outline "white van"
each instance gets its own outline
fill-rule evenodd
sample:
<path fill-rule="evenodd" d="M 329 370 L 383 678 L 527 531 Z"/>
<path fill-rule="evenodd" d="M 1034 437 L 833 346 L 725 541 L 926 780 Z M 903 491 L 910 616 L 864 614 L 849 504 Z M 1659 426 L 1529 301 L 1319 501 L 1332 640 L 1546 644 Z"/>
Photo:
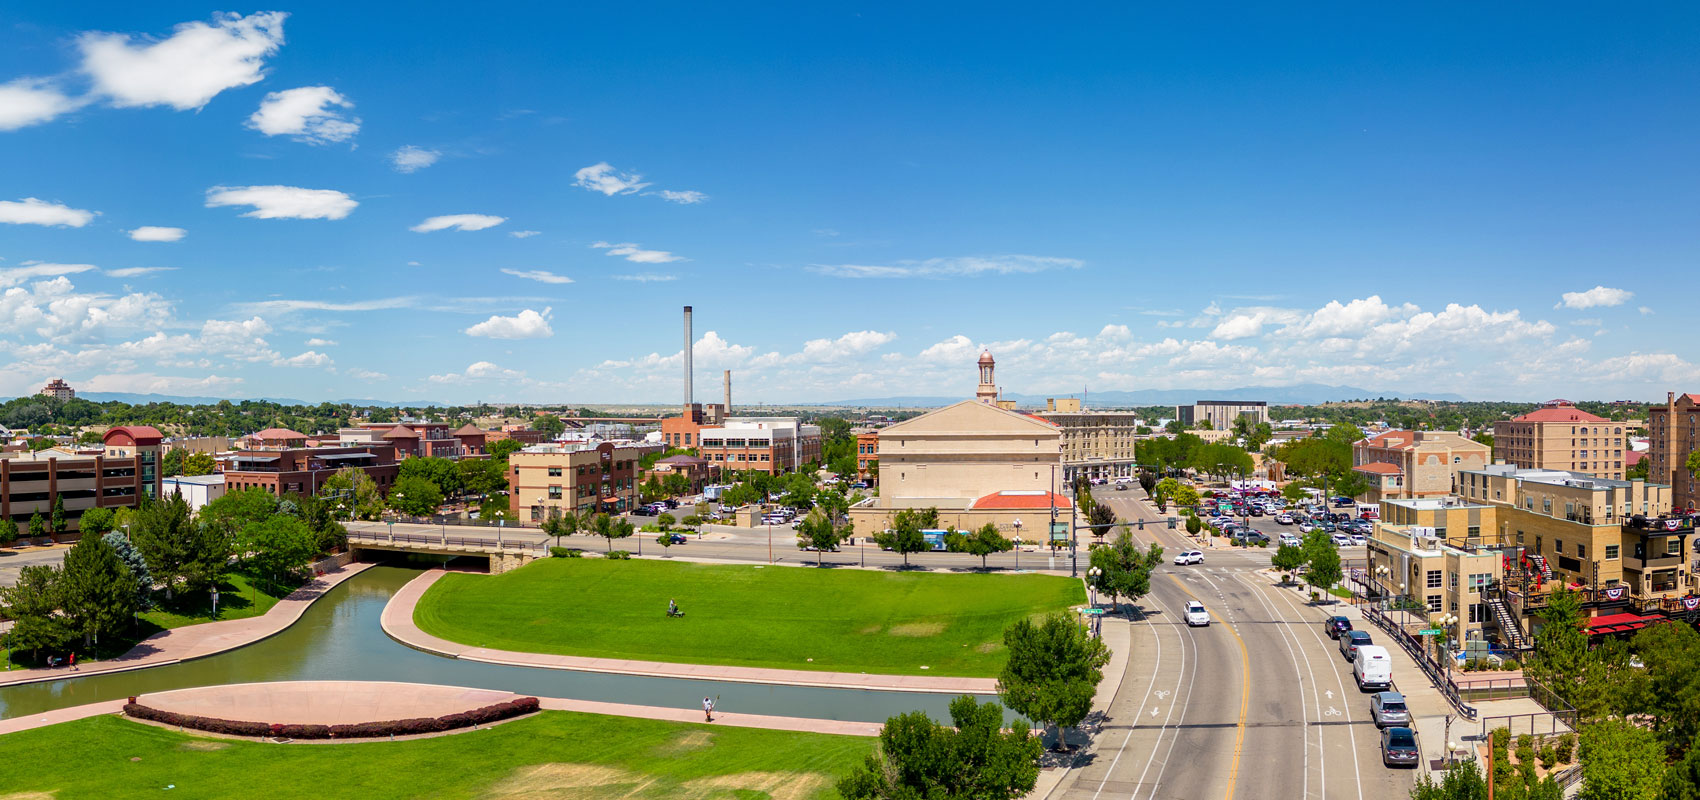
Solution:
<path fill-rule="evenodd" d="M 1391 660 L 1385 647 L 1374 645 L 1362 645 L 1358 647 L 1353 664 L 1354 677 L 1360 690 L 1367 691 L 1373 690 L 1378 691 L 1390 689 L 1392 684 L 1391 677 Z"/>

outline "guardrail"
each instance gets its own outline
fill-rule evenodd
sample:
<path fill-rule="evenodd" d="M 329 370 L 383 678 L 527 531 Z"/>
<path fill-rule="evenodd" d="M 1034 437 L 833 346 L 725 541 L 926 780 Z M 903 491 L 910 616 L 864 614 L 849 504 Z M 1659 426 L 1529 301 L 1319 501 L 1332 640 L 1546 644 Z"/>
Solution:
<path fill-rule="evenodd" d="M 1507 678 L 1469 679 L 1461 683 L 1449 677 L 1453 684 L 1453 689 L 1461 698 L 1473 701 L 1486 701 L 1526 697 L 1530 695 L 1531 687 L 1527 680 L 1521 677 Z"/>
<path fill-rule="evenodd" d="M 1477 719 L 1479 711 L 1465 702 L 1456 684 L 1435 664 L 1430 661 L 1421 638 L 1413 636 L 1379 609 L 1372 605 L 1363 607 L 1364 617 L 1388 634 L 1418 664 L 1433 685 L 1437 688 L 1460 715 L 1469 720 Z"/>
<path fill-rule="evenodd" d="M 449 536 L 445 533 L 434 536 L 425 534 L 397 533 L 359 530 L 349 532 L 348 537 L 351 542 L 361 543 L 403 545 L 418 545 L 429 547 L 501 553 L 508 552 L 533 552 L 540 556 L 547 554 L 547 543 L 476 537 Z"/>

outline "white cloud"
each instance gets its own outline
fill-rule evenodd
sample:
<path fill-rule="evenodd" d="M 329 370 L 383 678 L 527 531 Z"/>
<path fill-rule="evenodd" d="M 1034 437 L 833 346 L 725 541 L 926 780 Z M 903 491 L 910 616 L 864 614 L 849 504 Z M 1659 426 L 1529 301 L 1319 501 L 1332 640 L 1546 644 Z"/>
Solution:
<path fill-rule="evenodd" d="M 1085 262 L 1070 258 L 1018 255 L 936 258 L 917 261 L 899 261 L 891 265 L 821 264 L 809 265 L 811 270 L 828 276 L 851 278 L 941 278 L 1033 273 L 1056 269 L 1074 269 L 1082 267 Z"/>
<path fill-rule="evenodd" d="M 61 204 L 51 203 L 32 197 L 27 197 L 19 201 L 0 201 L 0 223 L 54 226 L 82 227 L 94 218 L 95 212 L 71 208 Z"/>
<path fill-rule="evenodd" d="M 460 384 L 483 380 L 513 381 L 524 378 L 524 372 L 507 369 L 488 361 L 479 361 L 468 366 L 464 372 L 428 376 L 427 381 L 440 384 Z"/>
<path fill-rule="evenodd" d="M 457 214 L 431 217 L 409 229 L 415 232 L 425 233 L 453 228 L 460 231 L 477 231 L 496 226 L 506 221 L 505 217 L 477 214 Z"/>
<path fill-rule="evenodd" d="M 141 226 L 126 232 L 132 240 L 142 242 L 175 242 L 184 238 L 187 232 L 185 228 L 154 226 Z"/>
<path fill-rule="evenodd" d="M 346 370 L 346 374 L 359 380 L 368 381 L 388 381 L 390 376 L 384 373 L 360 368 L 353 368 Z"/>
<path fill-rule="evenodd" d="M 8 131 L 46 122 L 80 107 L 81 103 L 68 97 L 48 82 L 40 79 L 24 78 L 0 85 L 0 131 Z"/>
<path fill-rule="evenodd" d="M 626 260 L 638 263 L 667 263 L 684 260 L 668 251 L 648 250 L 640 248 L 637 244 L 629 243 L 611 243 L 599 241 L 594 243 L 589 247 L 607 250 L 607 255 L 624 257 Z"/>
<path fill-rule="evenodd" d="M 1295 312 L 1279 309 L 1252 308 L 1254 309 L 1237 309 L 1221 320 L 1212 331 L 1210 336 L 1217 339 L 1234 340 L 1253 337 L 1261 334 L 1266 325 L 1294 321 L 1299 317 Z"/>
<path fill-rule="evenodd" d="M 502 268 L 502 273 L 529 280 L 550 284 L 567 284 L 575 282 L 569 277 L 543 270 L 521 270 Z"/>
<path fill-rule="evenodd" d="M 1652 315 L 1656 312 L 1653 309 L 1647 306 L 1641 306 L 1638 308 L 1638 312 L 1643 315 Z"/>
<path fill-rule="evenodd" d="M 112 330 L 159 326 L 167 323 L 172 315 L 172 305 L 155 293 L 135 293 L 119 296 L 78 291 L 65 274 L 86 271 L 81 269 L 70 269 L 49 280 L 37 281 L 28 287 L 14 286 L 0 293 L 0 332 L 33 332 L 37 335 L 53 339 L 81 339 L 102 337 Z M 35 267 L 64 267 L 73 265 L 39 265 Z"/>
<path fill-rule="evenodd" d="M 546 307 L 541 313 L 530 309 L 522 310 L 517 316 L 507 317 L 495 315 L 483 322 L 475 324 L 464 331 L 467 335 L 481 337 L 500 339 L 518 339 L 545 338 L 553 335 L 553 331 L 549 324 L 551 309 Z"/>
<path fill-rule="evenodd" d="M 692 190 L 681 191 L 665 190 L 658 190 L 655 194 L 668 201 L 683 204 L 695 204 L 700 203 L 708 199 L 707 195 L 701 192 Z"/>
<path fill-rule="evenodd" d="M 412 307 L 416 302 L 416 298 L 409 296 L 401 296 L 345 303 L 336 303 L 324 301 L 281 299 L 239 303 L 234 306 L 244 313 L 289 313 L 305 311 L 346 312 L 362 312 Z"/>
<path fill-rule="evenodd" d="M 316 347 L 335 346 L 339 343 L 335 341 L 316 337 L 308 339 L 304 344 L 309 347 Z"/>
<path fill-rule="evenodd" d="M 1584 309 L 1598 307 L 1608 307 L 1621 305 L 1633 297 L 1634 293 L 1626 290 L 1596 285 L 1593 289 L 1581 292 L 1567 292 L 1562 294 L 1562 301 L 1553 308 Z"/>
<path fill-rule="evenodd" d="M 954 362 L 971 361 L 977 357 L 980 350 L 966 335 L 958 334 L 934 344 L 922 350 L 917 357 L 924 361 L 937 362 Z"/>
<path fill-rule="evenodd" d="M 865 330 L 845 334 L 835 339 L 824 338 L 811 340 L 804 343 L 801 355 L 805 360 L 816 361 L 831 361 L 859 357 L 896 339 L 896 333 Z"/>
<path fill-rule="evenodd" d="M 677 276 L 668 274 L 650 273 L 637 273 L 633 274 L 624 274 L 611 276 L 616 280 L 638 282 L 646 283 L 651 282 L 668 282 L 676 280 Z"/>
<path fill-rule="evenodd" d="M 600 192 L 607 196 L 635 193 L 651 184 L 641 181 L 642 176 L 634 173 L 621 173 L 606 162 L 599 163 L 576 170 L 574 184 L 590 191 Z"/>
<path fill-rule="evenodd" d="M 94 92 L 109 97 L 114 106 L 129 107 L 164 105 L 180 110 L 199 109 L 223 90 L 255 84 L 264 77 L 264 60 L 282 45 L 285 12 L 264 12 L 245 17 L 234 14 L 216 14 L 211 25 L 200 21 L 179 24 L 170 38 L 133 41 L 129 35 L 108 33 L 86 33 L 77 41 L 83 56 L 82 68 L 92 79 Z"/>
<path fill-rule="evenodd" d="M 174 376 L 164 376 L 151 373 L 134 373 L 130 374 L 101 374 L 82 380 L 79 390 L 91 392 L 116 392 L 150 394 L 196 394 L 218 391 L 225 391 L 243 385 L 244 379 L 213 374 L 200 377 Z"/>
<path fill-rule="evenodd" d="M 269 136 L 288 135 L 298 141 L 310 144 L 322 144 L 346 141 L 356 135 L 360 127 L 360 119 L 347 117 L 339 109 L 352 109 L 355 104 L 329 86 L 310 86 L 268 93 L 262 101 L 257 111 L 248 118 L 247 126 Z"/>
<path fill-rule="evenodd" d="M 253 210 L 240 216 L 263 219 L 326 219 L 333 220 L 345 218 L 359 204 L 347 194 L 339 191 L 322 189 L 310 189 L 278 185 L 235 187 L 216 186 L 208 190 L 205 205 L 209 207 L 234 206 L 253 206 Z"/>
<path fill-rule="evenodd" d="M 95 271 L 98 267 L 87 264 L 67 264 L 36 262 L 32 261 L 13 268 L 0 268 L 0 288 L 18 285 L 36 278 L 53 277 Z"/>
<path fill-rule="evenodd" d="M 105 270 L 104 274 L 112 277 L 125 278 L 137 277 L 167 271 L 176 271 L 176 267 L 130 267 Z"/>
<path fill-rule="evenodd" d="M 520 239 L 529 238 L 540 234 L 540 231 L 530 230 L 509 231 L 509 236 Z"/>
<path fill-rule="evenodd" d="M 308 350 L 295 356 L 284 358 L 277 358 L 272 361 L 272 366 L 289 367 L 319 367 L 332 365 L 333 361 L 329 356 L 312 350 Z"/>
<path fill-rule="evenodd" d="M 390 159 L 392 166 L 396 171 L 404 173 L 411 173 L 435 164 L 442 156 L 439 151 L 422 148 L 412 145 L 407 145 L 398 149 L 391 154 Z"/>

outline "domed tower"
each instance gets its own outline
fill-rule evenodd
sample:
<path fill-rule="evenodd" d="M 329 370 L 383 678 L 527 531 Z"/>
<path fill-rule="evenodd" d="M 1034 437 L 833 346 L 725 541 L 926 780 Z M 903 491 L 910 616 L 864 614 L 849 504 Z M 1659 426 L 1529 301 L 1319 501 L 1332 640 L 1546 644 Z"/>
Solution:
<path fill-rule="evenodd" d="M 998 398 L 999 392 L 995 383 L 994 374 L 995 361 L 989 351 L 983 351 L 978 360 L 979 384 L 976 390 L 976 398 L 980 403 L 995 404 Z"/>

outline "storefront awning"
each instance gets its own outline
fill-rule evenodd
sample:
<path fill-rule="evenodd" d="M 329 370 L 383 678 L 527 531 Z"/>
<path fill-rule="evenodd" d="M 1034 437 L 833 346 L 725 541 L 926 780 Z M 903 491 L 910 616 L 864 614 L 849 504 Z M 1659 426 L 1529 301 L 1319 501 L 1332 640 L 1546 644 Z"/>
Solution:
<path fill-rule="evenodd" d="M 1651 623 L 1665 619 L 1658 616 L 1644 617 L 1630 613 L 1621 613 L 1596 617 L 1589 620 L 1588 631 L 1590 635 L 1597 635 L 1629 632 L 1644 627 Z"/>

